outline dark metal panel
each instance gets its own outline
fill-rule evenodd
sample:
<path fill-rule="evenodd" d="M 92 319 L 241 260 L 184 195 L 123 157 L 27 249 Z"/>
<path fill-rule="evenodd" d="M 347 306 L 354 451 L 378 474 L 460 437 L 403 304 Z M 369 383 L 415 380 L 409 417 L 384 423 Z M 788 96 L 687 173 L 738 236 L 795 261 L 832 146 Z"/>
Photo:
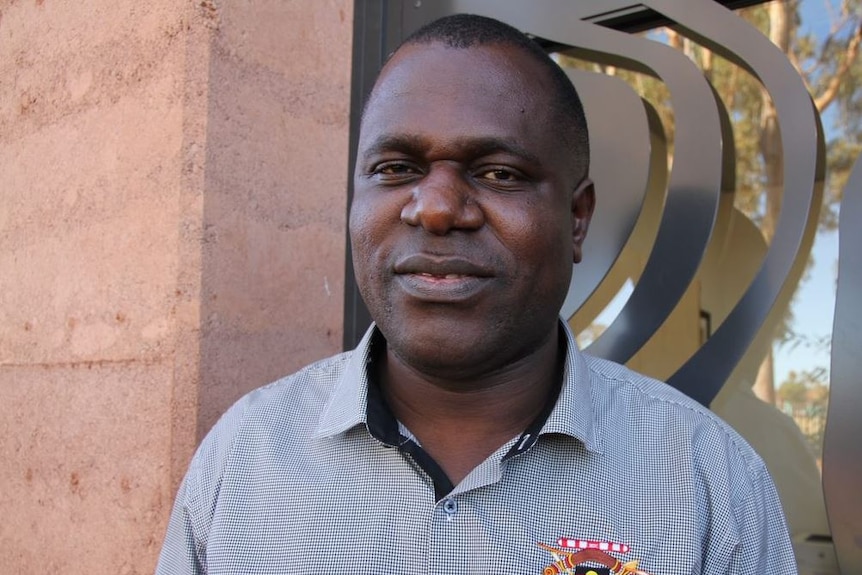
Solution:
<path fill-rule="evenodd" d="M 668 203 L 648 268 L 618 322 L 592 351 L 624 362 L 667 316 L 689 282 L 709 240 L 717 200 L 728 200 L 720 191 L 733 187 L 727 163 L 730 142 L 726 122 L 716 101 L 702 93 L 703 79 L 695 80 L 690 62 L 600 26 L 632 31 L 667 23 L 754 74 L 769 92 L 778 110 L 784 154 L 784 201 L 773 242 L 758 275 L 728 317 L 707 343 L 670 379 L 670 383 L 708 405 L 760 331 L 767 329 L 781 302 L 786 300 L 801 272 L 813 238 L 822 191 L 824 148 L 819 119 L 803 83 L 784 55 L 761 34 L 717 4 L 706 0 L 643 0 L 546 0 L 528 3 L 511 0 L 357 0 L 356 11 L 350 166 L 352 173 L 361 104 L 386 55 L 410 32 L 436 17 L 455 12 L 471 12 L 496 17 L 543 39 L 544 46 L 577 46 L 583 55 L 656 75 L 670 86 L 679 129 L 701 132 L 690 138 L 693 146 L 705 139 L 713 143 L 687 159 L 680 155 L 691 148 L 677 136 L 677 154 L 669 187 Z M 842 208 L 840 274 L 833 347 L 832 389 L 824 452 L 824 482 L 838 555 L 844 573 L 862 572 L 862 526 L 853 511 L 862 507 L 862 446 L 853 441 L 862 430 L 855 409 L 862 403 L 858 343 L 862 338 L 862 304 L 859 300 L 862 269 L 859 250 L 849 251 L 862 243 L 857 225 L 853 230 L 848 223 L 862 220 L 862 159 L 854 168 Z M 353 283 L 352 268 L 348 262 L 345 308 L 345 348 L 355 345 L 370 320 Z M 698 169 L 703 164 L 725 170 L 722 176 Z M 733 7 L 758 3 L 746 0 L 722 2 Z M 708 118 L 708 135 L 702 132 L 702 117 Z M 699 167 L 683 178 L 691 162 Z M 576 274 L 577 281 L 586 281 L 582 274 Z"/>
<path fill-rule="evenodd" d="M 642 5 L 638 5 L 629 8 L 603 14 L 595 17 L 587 18 L 588 21 L 628 33 L 636 33 L 663 26 L 672 25 L 673 21 L 660 13 Z M 728 9 L 734 10 L 762 3 L 767 0 L 716 0 Z"/>
<path fill-rule="evenodd" d="M 862 573 L 862 444 L 862 416 L 862 351 L 859 346 L 862 341 L 862 248 L 862 155 L 857 160 L 846 186 L 840 210 L 839 239 L 839 264 L 835 314 L 832 336 L 832 352 L 830 393 L 823 452 L 823 481 L 829 519 L 841 573 L 846 574 Z"/>
<path fill-rule="evenodd" d="M 393 43 L 400 41 L 401 3 L 384 0 L 356 0 L 354 6 L 354 17 L 350 117 L 348 191 L 348 214 L 353 195 L 353 175 L 362 109 L 367 95 L 370 91 Z M 356 345 L 372 321 L 356 286 L 349 235 L 345 233 L 346 249 L 343 347 L 351 350 Z"/>

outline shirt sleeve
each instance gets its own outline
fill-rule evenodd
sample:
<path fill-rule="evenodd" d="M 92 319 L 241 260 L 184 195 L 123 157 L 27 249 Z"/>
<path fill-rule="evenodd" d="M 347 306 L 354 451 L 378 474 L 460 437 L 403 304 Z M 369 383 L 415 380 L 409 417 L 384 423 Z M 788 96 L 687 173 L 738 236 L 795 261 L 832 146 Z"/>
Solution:
<path fill-rule="evenodd" d="M 769 573 L 775 575 L 797 575 L 797 567 L 783 511 L 776 488 L 765 466 L 761 463 L 762 467 L 754 477 L 750 494 L 735 510 L 735 517 L 739 530 L 739 543 L 732 556 L 726 573 L 729 575 L 757 573 Z"/>
<path fill-rule="evenodd" d="M 774 484 L 762 460 L 747 445 L 743 445 L 743 462 L 731 456 L 726 475 L 722 473 L 713 478 L 718 480 L 707 487 L 701 502 L 701 513 L 705 521 L 705 531 L 702 535 L 702 564 L 694 572 L 698 575 L 748 575 L 767 572 L 771 575 L 797 575 L 797 567 L 782 507 Z"/>
<path fill-rule="evenodd" d="M 254 391 L 233 405 L 220 419 L 206 436 L 193 457 L 177 494 L 156 570 L 156 575 L 202 575 L 207 573 L 207 549 L 212 521 L 217 502 L 220 480 L 230 455 L 237 432 L 241 426 Z"/>
<path fill-rule="evenodd" d="M 206 573 L 204 558 L 205 546 L 200 538 L 196 536 L 192 514 L 187 498 L 192 468 L 181 484 L 169 522 L 167 532 L 156 569 L 156 575 L 202 575 Z"/>

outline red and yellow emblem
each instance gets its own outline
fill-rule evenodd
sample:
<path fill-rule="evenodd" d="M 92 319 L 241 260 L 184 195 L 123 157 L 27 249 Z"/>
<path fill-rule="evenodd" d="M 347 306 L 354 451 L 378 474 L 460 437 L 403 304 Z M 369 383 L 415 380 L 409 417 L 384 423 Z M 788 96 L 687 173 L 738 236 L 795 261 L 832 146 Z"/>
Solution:
<path fill-rule="evenodd" d="M 623 563 L 623 561 L 614 557 L 610 553 L 626 554 L 629 550 L 629 546 L 621 543 L 561 537 L 557 541 L 557 547 L 539 543 L 539 547 L 551 553 L 555 561 L 544 568 L 542 575 L 555 575 L 583 573 L 588 574 L 592 571 L 597 575 L 602 571 L 615 575 L 650 575 L 638 569 L 638 561 L 634 560 Z M 596 564 L 604 566 L 600 571 L 582 567 L 588 563 Z"/>

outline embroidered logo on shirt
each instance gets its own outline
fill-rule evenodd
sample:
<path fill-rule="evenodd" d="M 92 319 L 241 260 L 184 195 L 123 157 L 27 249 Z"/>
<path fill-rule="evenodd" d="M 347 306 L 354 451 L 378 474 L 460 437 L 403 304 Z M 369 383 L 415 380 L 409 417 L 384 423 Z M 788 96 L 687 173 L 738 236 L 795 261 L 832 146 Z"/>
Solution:
<path fill-rule="evenodd" d="M 554 562 L 543 569 L 542 575 L 650 575 L 645 572 L 637 569 L 639 561 L 635 560 L 624 563 L 609 553 L 626 554 L 629 550 L 629 545 L 612 542 L 587 540 L 564 537 L 560 537 L 557 541 L 558 548 L 541 543 L 537 544 L 543 549 L 549 552 L 553 556 Z M 598 564 L 604 567 L 593 567 L 585 565 L 587 563 Z"/>

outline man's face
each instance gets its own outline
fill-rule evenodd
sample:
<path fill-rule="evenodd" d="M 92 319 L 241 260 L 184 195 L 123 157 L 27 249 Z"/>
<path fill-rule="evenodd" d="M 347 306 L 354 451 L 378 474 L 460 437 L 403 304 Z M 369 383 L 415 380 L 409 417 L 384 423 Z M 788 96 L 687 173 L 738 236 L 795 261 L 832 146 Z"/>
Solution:
<path fill-rule="evenodd" d="M 570 280 L 572 262 L 580 260 L 580 248 L 592 210 L 592 188 L 578 189 L 581 178 L 572 151 L 555 137 L 550 77 L 520 50 L 500 45 L 455 49 L 436 44 L 403 46 L 385 67 L 368 103 L 360 131 L 350 229 L 357 282 L 367 306 L 387 340 L 390 351 L 409 366 L 429 374 L 465 378 L 503 368 L 525 357 L 556 334 L 556 319 Z"/>

